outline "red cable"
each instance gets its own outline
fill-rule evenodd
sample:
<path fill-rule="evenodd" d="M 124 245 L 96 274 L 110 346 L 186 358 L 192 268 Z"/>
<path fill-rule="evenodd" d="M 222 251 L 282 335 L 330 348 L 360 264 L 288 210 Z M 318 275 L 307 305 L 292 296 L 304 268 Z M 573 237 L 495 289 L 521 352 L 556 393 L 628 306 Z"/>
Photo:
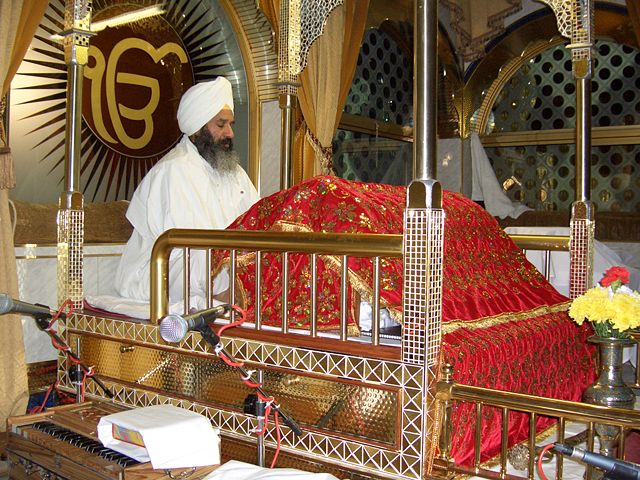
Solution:
<path fill-rule="evenodd" d="M 46 331 L 50 332 L 55 335 L 57 335 L 57 331 L 53 327 L 53 326 L 67 306 L 68 309 L 65 316 L 69 317 L 73 312 L 73 304 L 70 299 L 66 299 L 59 308 L 57 312 L 53 316 L 46 329 Z M 80 387 L 80 400 L 84 402 L 85 392 L 85 384 L 87 377 L 91 377 L 95 374 L 92 366 L 87 369 L 83 366 L 82 370 L 83 374 Z M 70 352 L 71 348 L 65 344 L 60 344 L 52 337 L 51 342 L 54 348 L 64 352 Z M 75 358 L 71 355 L 67 354 L 66 357 L 72 364 L 81 364 L 80 360 Z"/>
<path fill-rule="evenodd" d="M 544 473 L 542 466 L 542 460 L 545 453 L 552 448 L 553 448 L 554 444 L 549 444 L 542 448 L 542 449 L 539 455 L 537 463 L 538 473 L 542 480 L 548 480 L 548 479 Z"/>
<path fill-rule="evenodd" d="M 255 432 L 258 436 L 266 433 L 268 425 L 268 420 L 271 410 L 271 404 L 269 404 L 265 407 L 264 420 L 264 424 L 262 429 L 258 431 Z"/>
<path fill-rule="evenodd" d="M 271 397 L 267 397 L 263 395 L 259 392 L 257 392 L 257 395 L 259 399 L 265 402 L 267 402 L 269 403 L 274 401 L 275 399 Z"/>
<path fill-rule="evenodd" d="M 223 332 L 229 328 L 235 327 L 242 324 L 244 322 L 244 318 L 241 319 L 241 320 L 231 323 L 221 326 L 218 330 L 217 334 L 220 336 L 224 333 Z"/>
<path fill-rule="evenodd" d="M 224 325 L 219 328 L 217 334 L 220 337 L 224 331 L 229 328 L 234 327 L 241 325 L 245 321 L 246 313 L 242 308 L 236 305 L 232 305 L 232 309 L 238 314 L 240 318 L 235 322 Z"/>
<path fill-rule="evenodd" d="M 45 394 L 44 398 L 42 402 L 39 406 L 35 407 L 33 407 L 29 413 L 41 413 L 44 409 L 50 395 L 53 391 L 57 385 L 57 380 L 52 384 L 50 385 Z"/>
<path fill-rule="evenodd" d="M 51 343 L 53 347 L 61 351 L 66 352 L 70 351 L 71 350 L 69 346 L 68 345 L 60 344 L 53 338 L 51 338 Z M 51 331 L 55 334 L 56 333 L 58 333 L 54 330 L 52 329 L 48 329 Z"/>
<path fill-rule="evenodd" d="M 237 305 L 233 305 L 231 308 L 241 317 L 238 321 L 222 326 L 218 331 L 216 335 L 221 336 L 224 331 L 229 328 L 235 327 L 240 325 L 245 322 L 246 312 L 242 308 Z M 221 360 L 226 364 L 233 367 L 243 367 L 245 362 L 233 362 L 221 352 L 218 354 Z M 262 386 L 261 384 L 253 382 L 248 378 L 242 378 L 243 382 L 250 388 L 257 388 Z"/>
<path fill-rule="evenodd" d="M 54 336 L 58 332 L 52 327 L 62 313 L 65 307 L 68 307 L 68 311 L 65 316 L 70 316 L 73 312 L 73 305 L 70 299 L 66 299 L 59 308 L 57 312 L 53 315 L 45 330 L 54 334 Z M 52 338 L 51 340 L 53 347 L 57 349 L 65 352 L 70 351 L 70 347 L 66 345 L 60 345 Z"/>
<path fill-rule="evenodd" d="M 73 305 L 70 299 L 66 299 L 59 308 L 57 312 L 53 315 L 51 320 L 48 325 L 48 329 L 50 329 L 54 331 L 55 332 L 56 331 L 52 329 L 53 324 L 56 322 L 63 311 L 64 307 L 69 307 L 69 309 L 67 313 L 66 312 L 66 316 L 70 316 L 73 312 Z"/>
<path fill-rule="evenodd" d="M 253 382 L 248 379 L 242 378 L 243 382 L 250 388 L 258 388 L 262 386 L 261 384 Z"/>
<path fill-rule="evenodd" d="M 277 409 L 274 412 L 274 419 L 276 434 L 276 448 L 272 462 L 270 468 L 274 468 L 276 463 L 281 446 L 281 435 L 279 421 L 279 415 Z"/>
<path fill-rule="evenodd" d="M 84 402 L 85 398 L 85 384 L 86 376 L 83 372 L 82 382 L 81 380 L 80 389 L 80 401 L 83 402 Z"/>
<path fill-rule="evenodd" d="M 233 309 L 244 321 L 244 319 L 246 315 L 246 311 L 238 305 L 235 304 L 230 307 Z"/>
<path fill-rule="evenodd" d="M 244 366 L 244 362 L 234 362 L 229 358 L 221 352 L 218 355 L 221 360 L 226 364 L 229 366 L 234 367 L 240 367 Z"/>
<path fill-rule="evenodd" d="M 264 435 L 268 429 L 268 421 L 272 408 L 272 404 L 274 400 L 272 397 L 266 397 L 259 392 L 256 392 L 259 399 L 267 403 L 265 408 L 264 425 L 260 431 L 255 431 L 256 435 Z M 235 322 L 224 325 L 218 329 L 217 335 L 221 336 L 226 329 L 238 326 L 245 322 L 246 314 L 245 310 L 237 305 L 232 305 L 232 309 L 241 317 Z M 279 415 L 277 409 L 274 412 L 274 418 L 276 434 L 276 450 L 270 468 L 274 468 L 281 446 L 281 435 L 279 421 Z M 223 362 L 228 365 L 234 367 L 240 367 L 244 366 L 244 362 L 234 362 L 221 352 L 218 355 Z M 262 386 L 260 383 L 256 383 L 247 378 L 242 378 L 242 381 L 251 388 L 258 388 Z"/>

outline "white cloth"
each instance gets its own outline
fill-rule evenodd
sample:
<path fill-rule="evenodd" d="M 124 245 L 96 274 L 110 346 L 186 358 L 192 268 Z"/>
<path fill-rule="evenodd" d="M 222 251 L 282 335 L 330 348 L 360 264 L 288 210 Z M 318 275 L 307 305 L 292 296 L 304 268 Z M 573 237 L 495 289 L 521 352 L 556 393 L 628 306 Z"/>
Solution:
<path fill-rule="evenodd" d="M 371 304 L 362 300 L 360 304 L 359 323 L 360 330 L 366 331 L 372 331 L 372 311 L 373 309 Z M 387 309 L 385 308 L 380 309 L 380 314 L 379 318 L 380 328 L 390 328 L 398 324 L 391 317 Z"/>
<path fill-rule="evenodd" d="M 471 146 L 473 175 L 472 188 L 472 200 L 477 201 L 483 201 L 485 209 L 493 216 L 501 218 L 510 217 L 517 218 L 525 211 L 532 209 L 518 202 L 511 201 L 502 189 L 478 136 L 475 132 L 470 135 L 470 142 Z"/>
<path fill-rule="evenodd" d="M 115 287 L 118 294 L 123 297 L 148 301 L 150 284 L 150 257 L 153 244 L 159 235 L 172 228 L 211 229 L 223 229 L 258 200 L 258 193 L 245 172 L 239 165 L 233 171 L 221 172 L 214 169 L 200 156 L 196 148 L 186 136 L 169 153 L 149 171 L 134 193 L 126 215 L 134 230 L 124 250 L 117 270 Z M 193 251 L 191 257 L 191 296 L 203 297 L 205 292 L 205 281 L 208 277 L 204 251 Z M 170 303 L 181 301 L 183 296 L 182 253 L 177 251 L 171 255 L 169 274 L 170 288 L 169 297 Z M 214 284 L 214 293 L 226 290 L 224 278 L 217 278 Z"/>
<path fill-rule="evenodd" d="M 150 319 L 150 303 L 147 301 L 138 300 L 110 295 L 86 295 L 84 299 L 90 306 L 108 312 L 115 313 L 129 317 L 146 320 Z M 188 311 L 200 311 L 208 308 L 203 297 L 191 296 Z M 184 306 L 182 301 L 169 304 L 168 311 L 171 313 L 181 315 L 184 313 Z M 211 305 L 215 306 L 223 304 L 223 302 L 213 299 Z"/>
<path fill-rule="evenodd" d="M 219 429 L 214 429 L 208 419 L 202 414 L 168 404 L 132 409 L 101 417 L 97 427 L 98 437 L 104 446 L 143 462 L 150 461 L 154 469 L 166 469 L 218 465 L 220 461 L 220 436 Z"/>
<path fill-rule="evenodd" d="M 594 258 L 593 281 L 594 286 L 601 279 L 605 271 L 614 266 L 624 266 L 630 273 L 629 287 L 636 291 L 640 285 L 640 270 L 626 264 L 618 254 L 602 242 L 595 240 L 594 245 Z M 549 281 L 559 292 L 567 297 L 569 293 L 569 275 L 570 261 L 569 252 L 563 251 L 555 251 L 550 253 L 550 269 L 548 273 Z M 570 232 L 568 227 L 522 226 L 504 228 L 507 234 L 536 235 L 556 235 L 567 236 Z M 544 273 L 545 257 L 545 252 L 536 250 L 530 250 L 526 252 L 527 258 L 540 272 Z"/>
<path fill-rule="evenodd" d="M 459 192 L 468 197 L 471 197 L 473 176 L 468 173 L 472 171 L 473 158 L 471 153 L 470 142 L 468 138 L 462 139 L 458 136 L 451 138 L 440 138 L 437 142 L 437 159 L 436 176 L 443 189 L 455 192 Z"/>
<path fill-rule="evenodd" d="M 227 462 L 210 474 L 206 476 L 204 480 L 277 480 L 285 478 L 292 480 L 338 480 L 337 477 L 327 473 L 312 473 L 290 468 L 275 468 L 273 469 L 261 467 L 238 461 L 232 460 Z"/>
<path fill-rule="evenodd" d="M 177 113 L 177 118 L 179 127 L 182 133 L 191 136 L 204 126 L 224 108 L 228 107 L 233 113 L 234 107 L 232 89 L 230 82 L 225 77 L 219 77 L 214 80 L 197 84 L 191 87 L 185 92 L 181 98 Z"/>

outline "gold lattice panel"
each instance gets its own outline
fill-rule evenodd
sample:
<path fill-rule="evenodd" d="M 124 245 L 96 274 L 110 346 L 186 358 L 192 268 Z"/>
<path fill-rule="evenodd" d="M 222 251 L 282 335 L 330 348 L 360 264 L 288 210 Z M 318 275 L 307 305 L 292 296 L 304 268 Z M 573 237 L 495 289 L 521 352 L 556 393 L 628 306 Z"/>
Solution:
<path fill-rule="evenodd" d="M 303 428 L 303 435 L 297 436 L 288 428 L 283 428 L 282 449 L 308 458 L 343 466 L 347 465 L 353 470 L 390 478 L 421 479 L 423 452 L 425 369 L 418 365 L 404 364 L 398 361 L 382 360 L 273 344 L 257 341 L 235 338 L 222 340 L 226 350 L 237 359 L 248 363 L 261 365 L 268 374 L 270 387 L 284 389 L 278 382 L 288 383 L 289 404 L 302 409 L 309 404 L 304 392 L 327 406 L 344 394 L 346 411 L 352 412 L 377 403 L 370 416 L 343 415 L 335 424 L 326 423 L 327 430 Z M 96 355 L 119 355 L 131 347 L 156 352 L 147 354 L 160 366 L 164 360 L 170 366 L 172 356 L 190 357 L 193 366 L 213 371 L 214 356 L 199 334 L 191 332 L 179 346 L 168 345 L 160 339 L 158 327 L 154 325 L 74 314 L 60 327 L 68 341 L 75 345 L 75 336 L 80 334 L 82 345 L 92 343 L 93 352 L 103 350 Z M 115 396 L 114 402 L 134 407 L 169 403 L 202 413 L 228 434 L 249 439 L 255 438 L 252 432 L 257 425 L 254 417 L 238 412 L 237 404 L 227 401 L 227 405 L 214 405 L 214 401 L 203 402 L 134 383 L 145 374 L 140 367 L 113 366 L 106 367 L 111 375 L 126 377 L 128 381 L 102 377 Z M 390 426 L 396 431 L 395 438 L 380 436 L 376 439 L 358 438 L 358 422 L 366 422 L 370 431 L 379 431 Z M 67 361 L 62 359 L 59 364 L 60 384 L 66 388 L 74 388 L 67 373 Z M 104 398 L 104 394 L 94 382 L 87 382 L 86 395 Z M 270 429 L 264 438 L 269 447 L 276 446 L 275 430 Z M 386 423 L 378 417 L 376 425 L 374 417 L 395 415 L 397 422 Z M 225 368 L 215 367 L 219 376 L 231 375 Z M 309 378 L 306 386 L 298 383 L 303 375 Z M 348 409 L 349 397 L 357 404 Z M 319 420 L 311 417 L 310 422 Z M 98 372 L 102 365 L 96 365 Z"/>
<path fill-rule="evenodd" d="M 58 223 L 57 263 L 58 301 L 59 306 L 67 299 L 71 300 L 74 308 L 81 308 L 83 297 L 83 256 L 84 234 L 84 211 L 80 209 L 61 209 L 58 213 L 57 223 Z"/>
<path fill-rule="evenodd" d="M 588 219 L 572 219 L 570 225 L 570 298 L 575 298 L 583 293 L 588 289 L 592 287 L 593 279 L 593 265 L 595 242 L 594 236 L 595 232 L 595 222 Z"/>
<path fill-rule="evenodd" d="M 444 213 L 442 209 L 424 209 L 412 208 L 405 211 L 404 246 L 404 286 L 403 323 L 409 333 L 405 334 L 403 345 L 403 359 L 408 362 L 419 364 L 435 365 L 438 360 L 441 332 L 442 276 Z"/>

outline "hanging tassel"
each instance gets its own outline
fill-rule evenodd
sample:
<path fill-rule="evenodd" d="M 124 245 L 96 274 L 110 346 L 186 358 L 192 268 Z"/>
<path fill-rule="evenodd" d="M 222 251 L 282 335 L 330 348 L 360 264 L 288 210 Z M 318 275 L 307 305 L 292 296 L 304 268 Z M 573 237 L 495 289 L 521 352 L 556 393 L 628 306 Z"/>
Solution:
<path fill-rule="evenodd" d="M 11 149 L 8 147 L 0 147 L 0 189 L 13 189 L 16 185 L 15 173 L 13 159 L 11 153 Z"/>
<path fill-rule="evenodd" d="M 320 166 L 320 175 L 331 175 L 335 176 L 336 172 L 332 162 L 333 151 L 332 146 L 327 147 L 323 147 L 320 142 L 307 126 L 306 128 L 305 137 L 312 146 L 318 163 Z"/>

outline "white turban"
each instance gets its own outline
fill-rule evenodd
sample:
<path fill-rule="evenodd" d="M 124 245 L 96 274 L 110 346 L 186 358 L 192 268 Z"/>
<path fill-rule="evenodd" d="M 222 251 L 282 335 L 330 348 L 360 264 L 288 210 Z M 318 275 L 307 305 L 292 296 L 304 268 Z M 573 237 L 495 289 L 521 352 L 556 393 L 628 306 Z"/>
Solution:
<path fill-rule="evenodd" d="M 189 136 L 197 132 L 222 110 L 226 107 L 234 111 L 232 88 L 231 83 L 225 78 L 220 76 L 214 80 L 197 84 L 188 89 L 183 95 L 180 101 L 177 113 L 177 118 L 180 130 L 185 134 Z"/>

